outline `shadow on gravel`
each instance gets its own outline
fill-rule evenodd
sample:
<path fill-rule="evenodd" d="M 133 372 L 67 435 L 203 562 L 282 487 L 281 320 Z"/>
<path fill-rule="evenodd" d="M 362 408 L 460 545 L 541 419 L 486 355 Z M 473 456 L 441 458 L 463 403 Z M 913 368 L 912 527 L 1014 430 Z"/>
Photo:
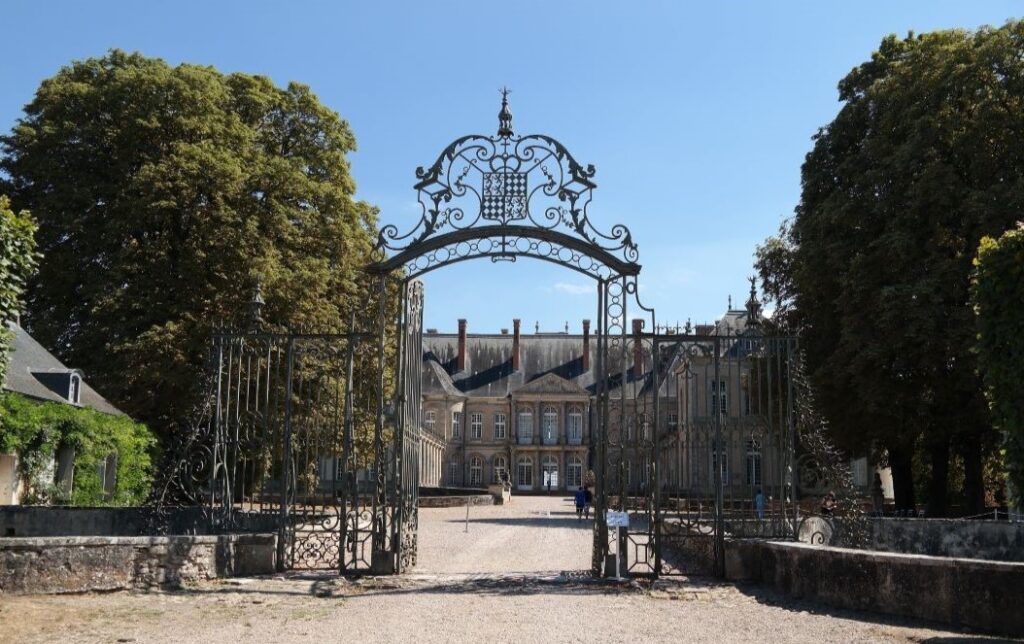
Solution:
<path fill-rule="evenodd" d="M 733 586 L 741 593 L 753 598 L 761 604 L 775 607 L 792 612 L 823 615 L 835 618 L 892 626 L 901 626 L 913 628 L 929 628 L 942 631 L 957 630 L 954 626 L 946 624 L 911 618 L 906 618 L 892 615 L 832 607 L 821 603 L 798 599 L 785 595 L 765 586 L 755 584 L 739 583 Z M 914 641 L 936 644 L 949 644 L 973 642 L 1007 643 L 1022 641 L 1002 638 L 976 633 L 965 632 L 962 636 L 948 636 L 928 638 Z"/>

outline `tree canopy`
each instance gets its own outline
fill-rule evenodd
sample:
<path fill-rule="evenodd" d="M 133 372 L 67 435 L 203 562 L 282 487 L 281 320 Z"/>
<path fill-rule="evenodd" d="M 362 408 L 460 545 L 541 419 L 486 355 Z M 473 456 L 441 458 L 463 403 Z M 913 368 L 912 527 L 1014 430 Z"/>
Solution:
<path fill-rule="evenodd" d="M 257 283 L 261 280 L 268 321 L 323 330 L 341 329 L 352 307 L 363 307 L 372 296 L 359 276 L 375 238 L 376 210 L 357 199 L 347 157 L 357 146 L 349 125 L 321 103 L 308 87 L 294 82 L 281 89 L 264 76 L 221 73 L 210 67 L 187 64 L 171 66 L 164 61 L 114 50 L 102 57 L 74 62 L 43 82 L 13 131 L 0 139 L 0 168 L 9 176 L 7 189 L 16 207 L 30 209 L 39 223 L 38 242 L 45 259 L 27 294 L 27 328 L 64 361 L 84 370 L 92 383 L 120 408 L 164 434 L 191 411 L 206 360 L 210 330 L 218 321 L 237 322 Z"/>
<path fill-rule="evenodd" d="M 7 355 L 9 351 L 10 336 L 7 326 L 8 322 L 17 318 L 21 310 L 21 299 L 26 283 L 35 270 L 37 263 L 36 245 L 34 236 L 36 228 L 35 223 L 25 210 L 16 214 L 10 207 L 10 200 L 5 196 L 0 194 L 0 387 L 3 384 L 7 365 Z"/>
<path fill-rule="evenodd" d="M 1024 149 L 1018 144 L 1024 131 L 1024 23 L 1012 22 L 1000 28 L 942 31 L 903 38 L 887 36 L 873 55 L 839 82 L 840 111 L 832 122 L 818 132 L 802 169 L 802 195 L 793 219 L 758 251 L 758 268 L 767 293 L 775 298 L 784 322 L 799 331 L 817 398 L 841 445 L 852 451 L 880 450 L 892 465 L 898 507 L 909 509 L 915 505 L 913 464 L 917 458 L 927 465 L 929 511 L 945 513 L 952 450 L 962 468 L 966 510 L 977 509 L 982 501 L 982 457 L 995 443 L 977 371 L 970 279 L 975 251 L 983 235 L 998 235 L 1012 225 L 1024 208 Z"/>
<path fill-rule="evenodd" d="M 997 238 L 987 237 L 982 239 L 978 251 L 973 291 L 978 327 L 978 360 L 982 372 L 995 425 L 1004 435 L 1007 468 L 1013 488 L 1016 507 L 1021 508 L 1021 493 L 1024 489 L 1024 380 L 1021 369 L 1024 364 L 1024 260 L 1024 223 Z"/>

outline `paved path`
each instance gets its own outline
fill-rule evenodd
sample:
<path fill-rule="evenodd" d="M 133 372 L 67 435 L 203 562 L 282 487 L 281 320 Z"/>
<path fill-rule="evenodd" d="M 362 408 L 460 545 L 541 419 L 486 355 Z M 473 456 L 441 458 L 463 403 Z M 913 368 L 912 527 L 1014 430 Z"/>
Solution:
<path fill-rule="evenodd" d="M 28 644 L 42 642 L 123 642 L 240 643 L 413 642 L 424 644 L 447 642 L 763 642 L 967 641 L 980 638 L 879 616 L 832 610 L 779 597 L 764 590 L 690 580 L 646 586 L 635 583 L 611 585 L 560 573 L 589 567 L 590 528 L 579 525 L 564 499 L 519 497 L 511 508 L 473 508 L 467 535 L 464 508 L 421 510 L 421 560 L 415 573 L 398 577 L 348 580 L 329 574 L 302 574 L 201 583 L 178 592 L 122 593 L 70 596 L 0 597 L 0 641 Z"/>

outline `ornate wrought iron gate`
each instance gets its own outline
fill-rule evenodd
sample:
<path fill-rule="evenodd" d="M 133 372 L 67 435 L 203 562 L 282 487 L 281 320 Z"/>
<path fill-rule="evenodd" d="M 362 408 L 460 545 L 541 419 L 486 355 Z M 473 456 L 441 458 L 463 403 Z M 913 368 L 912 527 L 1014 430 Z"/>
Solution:
<path fill-rule="evenodd" d="M 755 325 L 706 333 L 657 329 L 655 315 L 638 300 L 639 252 L 627 227 L 618 223 L 606 232 L 594 226 L 589 214 L 595 167 L 582 165 L 557 141 L 545 135 L 515 136 L 506 94 L 503 98 L 497 136 L 469 135 L 453 141 L 429 168 L 418 168 L 416 189 L 423 213 L 410 231 L 401 234 L 394 224 L 382 228 L 369 274 L 376 280 L 376 295 L 343 334 L 216 333 L 213 344 L 215 385 L 207 420 L 184 448 L 176 480 L 188 498 L 203 499 L 216 529 L 272 524 L 279 533 L 279 565 L 285 568 L 322 567 L 348 572 L 397 573 L 415 565 L 418 521 L 423 289 L 417 278 L 438 268 L 476 258 L 513 262 L 523 256 L 550 262 L 595 279 L 597 286 L 597 352 L 590 457 L 596 479 L 592 572 L 609 575 L 610 552 L 625 552 L 625 571 L 636 576 L 678 572 L 667 547 L 712 535 L 718 566 L 725 533 L 790 536 L 795 529 L 791 364 L 796 343 L 791 339 L 763 337 Z M 602 518 L 608 509 L 630 512 L 631 528 L 615 544 Z"/>

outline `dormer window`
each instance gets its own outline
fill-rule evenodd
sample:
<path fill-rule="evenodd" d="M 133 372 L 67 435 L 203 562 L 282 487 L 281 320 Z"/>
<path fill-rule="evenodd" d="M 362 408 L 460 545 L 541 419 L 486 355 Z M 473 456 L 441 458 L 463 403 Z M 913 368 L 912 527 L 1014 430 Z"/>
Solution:
<path fill-rule="evenodd" d="M 69 381 L 68 400 L 71 404 L 80 405 L 81 379 L 79 375 L 75 373 L 71 373 Z"/>

